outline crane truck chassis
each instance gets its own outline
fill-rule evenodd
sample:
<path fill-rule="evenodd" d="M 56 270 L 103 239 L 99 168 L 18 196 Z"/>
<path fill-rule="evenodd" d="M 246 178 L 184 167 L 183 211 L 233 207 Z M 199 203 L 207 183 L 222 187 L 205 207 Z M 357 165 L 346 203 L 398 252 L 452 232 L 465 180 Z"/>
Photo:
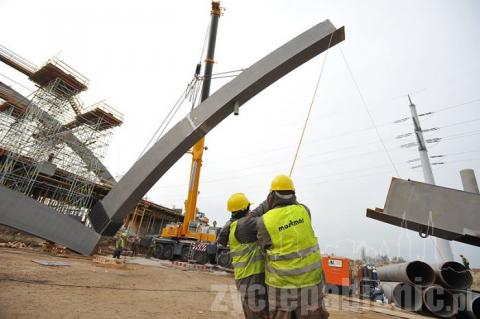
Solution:
<path fill-rule="evenodd" d="M 153 237 L 151 244 L 151 254 L 156 258 L 163 260 L 170 260 L 193 261 L 199 264 L 207 264 L 205 263 L 216 264 L 225 268 L 231 268 L 231 259 L 228 247 L 215 243 L 194 241 L 186 239 L 177 240 L 175 239 L 160 237 Z"/>

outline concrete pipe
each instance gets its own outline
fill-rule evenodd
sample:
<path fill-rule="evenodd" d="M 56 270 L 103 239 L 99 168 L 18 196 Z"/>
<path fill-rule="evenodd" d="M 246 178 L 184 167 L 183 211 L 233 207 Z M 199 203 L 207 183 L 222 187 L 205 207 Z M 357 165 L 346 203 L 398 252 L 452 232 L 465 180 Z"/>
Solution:
<path fill-rule="evenodd" d="M 458 312 L 458 306 L 457 301 L 453 294 L 448 291 L 442 287 L 437 285 L 433 285 L 428 287 L 423 290 L 423 301 L 424 309 L 432 314 L 441 318 L 451 318 L 455 316 Z"/>
<path fill-rule="evenodd" d="M 422 308 L 422 290 L 418 288 L 411 284 L 402 282 L 382 282 L 380 285 L 383 291 L 385 296 L 389 301 L 394 303 L 398 307 L 408 311 L 420 311 Z"/>
<path fill-rule="evenodd" d="M 465 268 L 465 266 L 457 262 L 450 261 L 442 264 L 432 266 L 435 272 L 436 278 L 436 283 L 446 288 L 458 290 L 462 290 L 467 289 L 472 285 L 473 279 L 471 272 Z"/>
<path fill-rule="evenodd" d="M 433 284 L 435 280 L 435 275 L 433 269 L 427 264 L 423 262 L 419 261 L 412 261 L 412 262 L 397 264 L 393 264 L 377 268 L 378 277 L 381 281 L 400 282 L 405 282 L 409 283 L 413 285 L 426 286 Z"/>
<path fill-rule="evenodd" d="M 480 319 L 480 294 L 471 291 L 459 290 L 450 290 L 456 300 L 458 307 L 458 312 L 465 318 L 476 319 Z"/>

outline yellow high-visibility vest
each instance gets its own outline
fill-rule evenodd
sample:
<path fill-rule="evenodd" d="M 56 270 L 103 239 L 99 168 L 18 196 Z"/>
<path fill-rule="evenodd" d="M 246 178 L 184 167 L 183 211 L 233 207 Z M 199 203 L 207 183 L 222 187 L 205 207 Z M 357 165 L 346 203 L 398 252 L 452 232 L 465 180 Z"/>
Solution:
<path fill-rule="evenodd" d="M 317 239 L 312 228 L 310 217 L 305 207 L 301 205 L 290 205 L 273 209 L 262 216 L 264 224 L 272 242 L 271 246 L 266 252 L 266 284 L 273 287 L 280 288 L 302 288 L 316 285 L 322 281 L 322 269 L 321 256 Z"/>
<path fill-rule="evenodd" d="M 230 254 L 232 258 L 232 265 L 234 268 L 234 278 L 237 280 L 248 277 L 252 275 L 264 273 L 265 271 L 265 258 L 256 242 L 248 243 L 240 243 L 235 236 L 235 231 L 237 227 L 238 221 L 233 221 L 230 226 L 229 241 Z"/>

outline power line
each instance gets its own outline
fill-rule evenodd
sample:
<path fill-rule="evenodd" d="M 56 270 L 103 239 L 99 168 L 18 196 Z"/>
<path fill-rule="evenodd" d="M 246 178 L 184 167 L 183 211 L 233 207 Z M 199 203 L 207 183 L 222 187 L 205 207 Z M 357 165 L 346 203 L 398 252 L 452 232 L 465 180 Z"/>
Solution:
<path fill-rule="evenodd" d="M 453 135 L 450 135 L 443 138 L 443 140 L 449 140 L 466 137 L 472 136 L 480 134 L 480 130 L 472 130 L 474 131 L 469 131 Z"/>
<path fill-rule="evenodd" d="M 454 86 L 455 85 L 459 82 L 457 81 L 452 81 L 452 79 L 462 77 L 468 74 L 476 73 L 480 71 L 480 66 L 475 69 L 470 68 L 467 72 L 465 72 L 457 73 L 456 76 L 450 76 L 446 79 L 435 81 L 429 84 L 428 87 L 414 89 L 409 91 L 411 95 L 412 94 L 418 95 L 419 94 L 432 89 L 432 88 L 437 87 L 440 85 L 438 84 L 447 83 L 448 81 L 449 86 L 442 86 L 445 87 L 452 87 L 452 82 Z M 389 100 L 393 100 L 407 97 L 408 94 L 403 94 L 398 96 L 390 98 Z"/>
<path fill-rule="evenodd" d="M 250 171 L 254 168 L 265 166 L 271 167 L 277 164 L 282 164 L 282 162 L 270 163 L 245 168 L 240 170 L 234 171 L 229 170 L 229 176 L 204 180 L 201 184 L 206 184 L 219 183 L 219 182 L 236 180 L 252 176 L 258 176 L 258 172 L 253 172 L 246 174 L 242 174 L 238 176 L 232 176 L 235 172 L 239 172 Z M 379 152 L 381 152 L 384 150 L 376 150 L 378 151 L 365 152 L 360 154 L 356 154 L 343 157 L 320 161 L 313 163 L 304 164 L 297 166 L 301 168 L 307 167 L 334 162 L 338 162 L 343 159 L 347 159 L 361 156 Z M 368 170 L 373 168 L 382 167 L 389 164 L 382 164 L 384 165 L 351 170 L 333 174 L 334 175 L 327 175 L 329 176 L 339 175 L 353 172 L 360 171 Z M 160 187 L 161 188 L 185 187 L 189 184 L 185 184 L 181 184 L 171 185 Z M 266 172 L 262 172 L 262 174 L 273 173 L 277 172 L 279 170 L 273 169 Z M 405 164 L 404 162 L 400 162 L 396 164 Z M 319 177 L 325 177 L 324 175 Z"/>
<path fill-rule="evenodd" d="M 387 173 L 391 170 L 386 170 L 376 171 L 383 167 L 390 166 L 390 164 L 382 164 L 384 165 L 371 166 L 353 170 L 342 171 L 337 173 L 326 175 L 322 175 L 313 177 L 309 177 L 309 182 L 313 179 L 320 179 L 310 182 L 306 183 L 312 185 L 320 184 L 340 182 L 345 181 L 349 181 L 357 179 L 361 179 L 373 176 L 379 176 L 379 174 Z M 463 159 L 452 161 L 446 161 L 442 167 L 435 166 L 435 170 L 442 169 L 443 166 L 447 166 L 451 164 L 471 161 L 480 159 L 480 158 L 471 158 L 467 159 Z M 214 193 L 210 193 L 201 197 L 203 198 L 213 198 L 222 196 L 226 195 L 222 192 L 218 192 Z M 261 186 L 257 186 L 256 180 L 254 186 L 247 188 L 251 191 L 258 189 L 266 189 L 266 187 Z M 364 172 L 367 171 L 374 171 L 371 173 L 355 176 L 350 175 L 360 172 Z M 329 179 L 325 179 L 325 178 L 337 176 L 349 174 L 348 177 Z M 244 178 L 248 175 L 244 175 L 242 176 L 226 179 L 224 180 L 230 180 L 235 179 Z M 183 197 L 177 197 L 170 200 L 179 200 L 183 199 Z M 399 165 L 404 165 L 409 163 L 400 162 L 395 163 Z M 410 168 L 406 167 L 403 169 L 406 170 Z M 249 174 L 253 176 L 258 174 Z M 299 180 L 298 183 L 302 183 Z M 208 181 L 203 183 L 209 183 Z"/>
<path fill-rule="evenodd" d="M 475 99 L 457 104 L 453 105 L 452 105 L 435 110 L 431 111 L 433 112 L 433 114 L 449 110 L 457 108 L 474 103 L 479 102 L 480 102 L 480 98 L 477 98 Z"/>
<path fill-rule="evenodd" d="M 322 179 L 324 180 L 315 181 L 306 184 L 313 185 L 341 182 L 346 181 L 351 181 L 356 179 L 360 179 L 367 178 L 373 176 L 378 176 L 381 174 L 390 172 L 390 169 L 386 170 L 376 171 L 378 169 L 386 166 L 390 166 L 390 164 L 385 164 L 377 166 L 364 168 L 352 171 L 345 171 L 338 173 L 329 175 L 317 176 L 316 178 Z M 473 161 L 474 160 L 480 160 L 480 158 L 472 158 L 468 159 L 465 159 L 453 161 L 449 161 L 445 162 L 442 166 L 435 166 L 433 170 L 438 170 L 442 169 L 446 166 L 457 163 Z M 372 173 L 333 179 L 329 179 L 325 180 L 324 177 L 329 177 L 347 174 L 353 174 L 357 172 L 364 172 L 369 170 L 374 170 Z M 215 193 L 210 193 L 207 195 L 202 196 L 202 198 L 208 198 L 223 197 L 226 195 L 222 192 L 217 192 Z M 268 187 L 260 186 L 247 187 L 251 191 L 259 189 L 266 189 Z M 177 197 L 170 200 L 179 200 L 183 199 L 183 197 Z M 396 164 L 403 164 L 405 163 L 399 162 Z M 410 168 L 404 167 L 405 170 Z M 300 181 L 296 183 L 302 183 Z M 259 185 L 256 182 L 255 185 Z"/>
<path fill-rule="evenodd" d="M 480 152 L 480 149 L 475 149 L 477 150 L 464 151 L 466 152 L 449 153 L 445 154 L 445 156 L 455 156 L 460 155 L 473 153 Z"/>
<path fill-rule="evenodd" d="M 477 118 L 473 119 L 465 121 L 458 122 L 443 126 L 439 127 L 440 129 L 442 128 L 446 128 L 460 125 L 470 123 L 475 122 L 480 120 L 480 118 Z"/>
<path fill-rule="evenodd" d="M 406 98 L 408 94 L 398 94 L 400 95 L 391 96 L 384 98 L 379 99 L 370 103 L 370 111 L 375 111 L 381 107 L 383 110 L 385 103 L 386 102 Z M 418 89 L 409 90 L 410 94 L 418 94 L 432 89 L 433 88 L 438 86 L 438 84 L 444 83 L 448 82 L 449 84 L 458 82 L 452 81 L 452 77 L 448 77 L 450 78 L 431 83 L 431 84 L 424 88 Z M 458 74 L 458 77 L 462 76 L 466 74 L 475 73 L 479 71 L 480 71 L 480 67 L 476 69 L 472 70 Z M 451 85 L 450 85 L 446 87 L 451 87 Z"/>
<path fill-rule="evenodd" d="M 284 161 L 273 162 L 269 161 L 268 163 L 259 164 L 242 168 L 243 169 L 235 170 L 228 169 L 230 177 L 222 177 L 205 180 L 201 183 L 205 184 L 216 183 L 228 180 L 245 178 L 246 177 L 258 175 L 258 172 L 254 172 L 236 177 L 231 177 L 231 174 L 239 173 L 252 170 L 252 169 L 264 167 L 271 167 L 277 165 L 282 165 Z M 346 160 L 355 158 L 356 159 L 361 156 L 378 153 L 384 151 L 383 150 L 376 150 L 358 153 L 353 153 L 343 156 L 312 162 L 314 163 L 306 163 L 298 166 L 302 168 Z M 329 151 L 316 153 L 305 156 L 302 158 L 309 158 L 319 156 L 324 156 L 347 150 L 352 150 L 358 148 L 362 148 L 365 146 L 377 144 L 377 141 L 374 141 L 365 143 L 346 146 Z M 447 140 L 464 137 L 472 135 L 480 134 L 480 130 L 476 131 L 466 132 L 459 134 L 448 136 L 442 139 Z M 183 184 L 177 184 L 158 187 L 160 188 L 185 187 L 188 185 L 181 183 Z M 401 146 L 387 148 L 389 151 L 400 150 Z M 446 154 L 446 156 L 474 152 L 476 151 L 468 151 L 470 152 L 465 152 Z M 223 160 L 216 162 L 208 162 L 208 165 L 212 165 L 219 162 L 224 162 Z M 271 172 L 275 172 L 279 170 L 271 170 Z M 396 164 L 403 164 L 403 161 Z M 219 175 L 224 175 L 221 171 Z M 387 140 L 395 140 L 394 138 Z M 256 156 L 254 153 L 252 157 Z"/>
<path fill-rule="evenodd" d="M 376 150 L 364 152 L 347 154 L 347 155 L 313 162 L 299 165 L 302 168 L 323 164 L 342 161 L 355 158 L 356 159 L 361 156 L 378 153 L 384 151 L 383 150 Z M 352 150 L 358 148 L 362 148 L 365 146 L 377 144 L 377 141 L 367 143 L 351 145 L 325 152 L 314 153 L 303 157 L 305 158 L 309 158 L 317 156 L 324 156 L 346 150 Z M 241 169 L 232 171 L 231 169 L 227 169 L 230 175 L 239 172 L 250 171 L 255 168 L 270 167 L 277 165 L 281 165 L 283 161 L 273 162 L 269 161 L 268 163 L 245 167 Z M 214 183 L 226 180 L 237 179 L 257 175 L 258 175 L 257 171 L 252 173 L 235 177 L 227 177 L 208 179 L 201 183 Z M 478 131 L 466 132 L 459 134 L 446 137 L 443 139 L 452 139 L 472 135 L 479 134 L 480 130 Z M 175 185 L 164 186 L 163 188 L 176 187 L 183 187 L 188 184 L 177 184 Z M 401 150 L 401 146 L 387 148 L 390 151 Z M 470 152 L 463 152 L 447 154 L 445 155 L 453 155 L 466 153 Z M 403 161 L 396 164 L 403 164 Z M 438 143 L 439 139 L 434 141 Z M 210 165 L 215 162 L 209 162 Z M 394 138 L 387 140 L 395 140 Z M 476 134 L 469 134 L 473 132 Z"/>
<path fill-rule="evenodd" d="M 387 149 L 378 129 L 372 116 L 369 110 L 365 99 L 356 80 L 344 54 L 341 46 L 339 46 L 340 51 L 346 66 L 348 70 L 352 80 L 362 101 L 364 108 L 368 115 L 380 141 L 391 164 L 395 171 L 398 177 L 399 176 L 400 177 L 399 173 Z"/>
<path fill-rule="evenodd" d="M 322 142 L 330 140 L 334 140 L 338 138 L 350 135 L 376 129 L 373 127 L 369 127 L 365 128 L 357 129 L 347 131 L 336 135 L 332 135 L 310 140 L 305 141 L 305 143 L 311 145 L 316 143 L 320 141 Z M 290 149 L 294 146 L 292 144 L 287 146 L 282 146 L 274 148 L 268 149 L 262 149 L 261 153 L 258 152 L 246 154 L 242 156 L 235 156 L 223 158 L 219 159 L 218 162 L 221 162 L 230 160 L 235 159 L 235 160 L 253 157 L 257 156 L 260 154 L 267 154 L 283 150 Z M 391 125 L 395 124 L 392 122 L 387 122 L 376 126 L 378 127 L 382 127 Z M 377 144 L 378 140 L 365 144 L 355 144 L 355 148 L 357 146 Z M 346 148 L 342 148 L 342 150 Z"/>

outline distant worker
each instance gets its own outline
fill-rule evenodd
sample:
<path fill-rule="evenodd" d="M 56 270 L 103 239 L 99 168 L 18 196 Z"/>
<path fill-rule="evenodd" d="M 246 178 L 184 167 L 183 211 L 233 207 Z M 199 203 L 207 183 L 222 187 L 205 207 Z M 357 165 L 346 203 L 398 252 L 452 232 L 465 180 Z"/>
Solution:
<path fill-rule="evenodd" d="M 266 251 L 266 282 L 268 289 L 268 298 L 271 318 L 311 318 L 326 319 L 329 315 L 325 308 L 323 299 L 322 262 L 318 242 L 311 224 L 311 216 L 307 207 L 297 202 L 293 181 L 287 175 L 278 175 L 272 181 L 269 195 L 266 204 L 270 209 L 257 220 L 257 227 L 259 243 Z"/>
<path fill-rule="evenodd" d="M 125 234 L 121 233 L 120 236 L 117 237 L 115 245 L 115 249 L 113 254 L 113 258 L 121 259 L 120 258 L 121 254 L 123 250 L 125 247 Z"/>
<path fill-rule="evenodd" d="M 227 209 L 232 214 L 230 220 L 220 231 L 217 242 L 225 246 L 229 246 L 232 259 L 232 265 L 234 269 L 234 276 L 237 288 L 241 296 L 243 311 L 246 319 L 263 318 L 268 318 L 268 309 L 267 290 L 265 284 L 265 259 L 260 248 L 257 243 L 256 218 L 250 217 L 246 217 L 250 209 L 250 203 L 246 196 L 242 193 L 235 193 L 228 198 Z"/>
<path fill-rule="evenodd" d="M 470 265 L 469 261 L 465 256 L 461 254 L 460 257 L 462 258 L 462 262 L 467 270 L 470 270 L 470 266 L 468 265 Z"/>
<path fill-rule="evenodd" d="M 130 240 L 131 245 L 132 257 L 135 256 L 140 242 L 140 237 L 136 234 L 129 238 Z"/>

